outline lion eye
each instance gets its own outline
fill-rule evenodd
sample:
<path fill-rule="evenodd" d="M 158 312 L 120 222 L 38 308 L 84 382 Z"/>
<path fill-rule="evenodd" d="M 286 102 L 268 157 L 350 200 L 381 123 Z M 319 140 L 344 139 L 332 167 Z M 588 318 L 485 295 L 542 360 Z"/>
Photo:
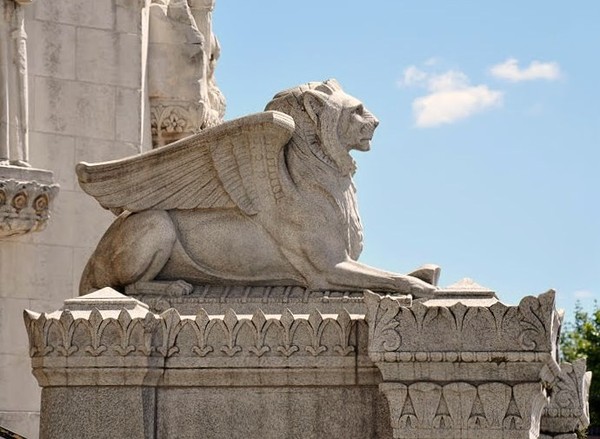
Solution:
<path fill-rule="evenodd" d="M 364 112 L 364 107 L 363 105 L 359 105 L 353 109 L 353 114 L 362 115 Z"/>

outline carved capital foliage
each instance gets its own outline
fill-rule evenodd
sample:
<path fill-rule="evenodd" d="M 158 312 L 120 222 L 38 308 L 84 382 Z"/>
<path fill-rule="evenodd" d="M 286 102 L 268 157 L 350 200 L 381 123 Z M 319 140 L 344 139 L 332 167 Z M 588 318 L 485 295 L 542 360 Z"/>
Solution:
<path fill-rule="evenodd" d="M 554 312 L 554 291 L 535 297 L 525 297 L 518 306 L 508 306 L 498 302 L 488 306 L 468 306 L 458 301 L 450 306 L 430 306 L 417 302 L 410 307 L 402 306 L 392 297 L 367 293 L 365 297 L 369 327 L 369 354 L 372 360 L 396 362 L 409 361 L 469 361 L 535 361 L 539 354 L 552 354 L 559 323 Z"/>
<path fill-rule="evenodd" d="M 58 192 L 58 186 L 54 184 L 49 184 L 36 181 L 26 181 L 9 178 L 5 179 L 0 176 L 0 238 L 14 235 L 43 230 L 48 222 L 52 202 Z"/>
<path fill-rule="evenodd" d="M 541 431 L 550 437 L 579 431 L 584 429 L 590 424 L 588 398 L 591 379 L 591 372 L 586 372 L 586 359 L 579 359 L 572 363 L 561 363 L 560 371 L 550 390 L 550 401 L 543 411 L 541 422 Z"/>

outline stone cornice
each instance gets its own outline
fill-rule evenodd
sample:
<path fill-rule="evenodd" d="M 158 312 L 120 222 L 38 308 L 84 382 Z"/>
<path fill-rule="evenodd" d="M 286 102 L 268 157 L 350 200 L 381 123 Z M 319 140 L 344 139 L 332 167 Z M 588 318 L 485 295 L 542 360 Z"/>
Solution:
<path fill-rule="evenodd" d="M 237 314 L 231 309 L 222 315 L 209 315 L 202 309 L 195 315 L 180 315 L 174 308 L 157 315 L 152 313 L 142 304 L 134 299 L 122 297 L 133 302 L 128 307 L 118 301 L 116 291 L 107 296 L 103 305 L 100 297 L 111 289 L 105 289 L 87 297 L 65 301 L 65 309 L 48 314 L 40 314 L 25 310 L 24 316 L 30 343 L 30 353 L 35 376 L 46 385 L 65 385 L 67 375 L 71 376 L 70 382 L 77 382 L 76 376 L 91 368 L 100 374 L 104 368 L 108 376 L 117 368 L 126 368 L 130 379 L 148 379 L 151 370 L 170 382 L 186 381 L 185 376 L 206 374 L 206 369 L 224 370 L 261 368 L 263 376 L 270 369 L 286 370 L 281 379 L 289 379 L 290 370 L 314 369 L 346 369 L 346 374 L 337 379 L 344 383 L 349 379 L 347 371 L 363 367 L 366 379 L 376 383 L 373 365 L 366 356 L 366 329 L 363 315 L 351 314 L 344 310 L 334 314 L 322 314 L 316 309 L 307 314 L 294 314 L 287 310 L 280 314 L 265 314 L 259 310 L 252 314 Z M 89 302 L 91 309 L 85 310 L 85 302 Z"/>
<path fill-rule="evenodd" d="M 508 306 L 498 302 L 488 306 L 465 305 L 457 299 L 451 306 L 430 306 L 418 302 L 409 307 L 403 306 L 392 297 L 365 292 L 365 300 L 367 304 L 367 320 L 369 324 L 369 354 L 374 361 L 421 361 L 478 361 L 478 356 L 489 361 L 521 361 L 525 357 L 533 359 L 537 353 L 548 353 L 556 351 L 556 337 L 559 326 L 558 316 L 554 310 L 554 292 L 550 291 L 537 297 L 530 296 L 523 298 L 518 306 Z M 459 358 L 454 354 L 461 352 Z"/>

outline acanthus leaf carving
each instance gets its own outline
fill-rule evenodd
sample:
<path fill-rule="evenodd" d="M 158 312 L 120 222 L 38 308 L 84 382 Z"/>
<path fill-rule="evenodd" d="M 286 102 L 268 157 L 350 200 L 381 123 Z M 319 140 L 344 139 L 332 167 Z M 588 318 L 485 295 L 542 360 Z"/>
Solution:
<path fill-rule="evenodd" d="M 126 356 L 137 349 L 132 345 L 130 343 L 132 332 L 135 326 L 139 324 L 139 319 L 133 320 L 129 314 L 125 309 L 122 309 L 119 314 L 117 320 L 117 327 L 120 333 L 120 340 L 119 344 L 115 344 L 113 347 L 114 350 L 122 356 Z"/>
<path fill-rule="evenodd" d="M 185 321 L 185 324 L 191 325 L 195 334 L 197 344 L 192 347 L 192 351 L 200 357 L 204 357 L 209 353 L 213 351 L 213 347 L 208 345 L 207 344 L 208 335 L 212 326 L 214 327 L 215 321 L 210 319 L 205 310 L 201 308 L 196 315 L 195 319 Z"/>
<path fill-rule="evenodd" d="M 272 323 L 272 320 L 267 320 L 262 310 L 258 309 L 253 315 L 251 320 L 252 326 L 255 332 L 255 346 L 251 346 L 248 350 L 258 357 L 260 357 L 271 350 L 269 347 L 265 345 L 265 338 L 269 327 Z"/>
<path fill-rule="evenodd" d="M 142 324 L 144 331 L 144 345 L 139 349 L 144 355 L 149 356 L 156 350 L 152 343 L 153 343 L 153 336 L 155 331 L 159 324 L 159 319 L 152 313 L 148 312 L 145 317 Z"/>
<path fill-rule="evenodd" d="M 179 348 L 175 344 L 177 336 L 182 328 L 181 317 L 176 309 L 170 308 L 160 315 L 161 319 L 160 320 L 162 332 L 162 345 L 157 350 L 159 353 L 168 358 L 179 352 Z"/>
<path fill-rule="evenodd" d="M 539 349 L 549 340 L 551 333 L 549 326 L 552 322 L 550 318 L 554 308 L 554 291 L 550 291 L 541 295 L 537 298 L 530 296 L 523 298 L 518 307 L 522 331 L 519 337 L 519 342 L 524 349 L 533 350 Z"/>
<path fill-rule="evenodd" d="M 58 328 L 61 338 L 61 343 L 55 348 L 64 356 L 69 356 L 77 351 L 79 347 L 72 345 L 75 328 L 75 321 L 71 312 L 67 309 L 62 312 L 58 320 L 53 320 L 54 325 Z"/>
<path fill-rule="evenodd" d="M 224 317 L 222 321 L 222 326 L 226 334 L 226 345 L 223 345 L 220 350 L 230 357 L 232 357 L 239 352 L 243 350 L 241 347 L 237 345 L 237 335 L 241 327 L 240 322 L 236 314 L 230 307 L 225 313 Z"/>
<path fill-rule="evenodd" d="M 286 308 L 281 317 L 279 322 L 281 326 L 283 333 L 283 343 L 277 347 L 277 351 L 283 354 L 284 356 L 289 357 L 296 352 L 299 351 L 299 347 L 292 343 L 293 336 L 298 326 L 300 321 L 296 320 L 294 316 L 290 310 Z"/>
<path fill-rule="evenodd" d="M 89 332 L 91 343 L 85 347 L 85 351 L 89 353 L 93 356 L 98 356 L 108 349 L 106 346 L 101 344 L 101 339 L 103 330 L 110 321 L 108 320 L 104 320 L 100 312 L 97 308 L 93 308 L 88 319 L 78 319 L 78 323 L 86 326 Z"/>
<path fill-rule="evenodd" d="M 513 389 L 511 393 L 511 397 L 506 414 L 503 421 L 503 427 L 508 430 L 513 430 L 522 429 L 523 423 L 523 419 L 520 412 L 516 402 Z"/>
<path fill-rule="evenodd" d="M 489 427 L 489 423 L 487 419 L 481 398 L 479 396 L 479 392 L 477 392 L 475 399 L 473 403 L 467 423 L 468 427 L 472 429 L 481 429 Z"/>
<path fill-rule="evenodd" d="M 382 297 L 369 291 L 365 291 L 365 301 L 367 305 L 367 316 L 366 318 L 370 328 L 369 333 L 369 349 L 377 352 L 381 350 L 388 352 L 397 350 L 402 345 L 402 338 L 396 329 L 400 323 L 395 319 L 401 309 L 398 301 L 388 296 Z M 418 302 L 415 307 L 419 306 Z"/>
<path fill-rule="evenodd" d="M 327 320 L 324 320 L 320 312 L 315 309 L 309 314 L 308 321 L 309 326 L 311 329 L 311 344 L 308 346 L 306 346 L 306 350 L 314 356 L 317 356 L 321 353 L 326 351 L 327 347 L 320 344 L 321 339 L 324 329 L 328 322 Z"/>
<path fill-rule="evenodd" d="M 350 344 L 350 339 L 352 328 L 352 321 L 350 315 L 344 308 L 339 314 L 337 318 L 337 326 L 339 333 L 340 340 L 340 344 L 334 346 L 334 351 L 338 353 L 343 356 L 346 356 L 355 351 L 355 347 Z"/>

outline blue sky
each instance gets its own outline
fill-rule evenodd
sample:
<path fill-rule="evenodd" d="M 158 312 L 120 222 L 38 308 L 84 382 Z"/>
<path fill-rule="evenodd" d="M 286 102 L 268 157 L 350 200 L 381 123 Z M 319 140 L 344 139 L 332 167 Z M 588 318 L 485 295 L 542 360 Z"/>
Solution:
<path fill-rule="evenodd" d="M 228 101 L 227 120 L 261 110 L 276 91 L 306 82 L 335 77 L 347 91 L 360 99 L 381 120 L 369 153 L 354 153 L 359 168 L 355 177 L 366 240 L 360 261 L 393 271 L 408 272 L 426 262 L 442 266 L 442 287 L 467 276 L 496 291 L 503 302 L 516 304 L 522 296 L 557 289 L 558 304 L 571 317 L 576 299 L 588 310 L 600 296 L 600 222 L 598 165 L 600 161 L 600 25 L 600 2 L 516 1 L 490 2 L 460 1 L 359 1 L 353 0 L 253 1 L 218 0 L 212 22 L 223 52 L 216 71 L 217 81 Z"/>

